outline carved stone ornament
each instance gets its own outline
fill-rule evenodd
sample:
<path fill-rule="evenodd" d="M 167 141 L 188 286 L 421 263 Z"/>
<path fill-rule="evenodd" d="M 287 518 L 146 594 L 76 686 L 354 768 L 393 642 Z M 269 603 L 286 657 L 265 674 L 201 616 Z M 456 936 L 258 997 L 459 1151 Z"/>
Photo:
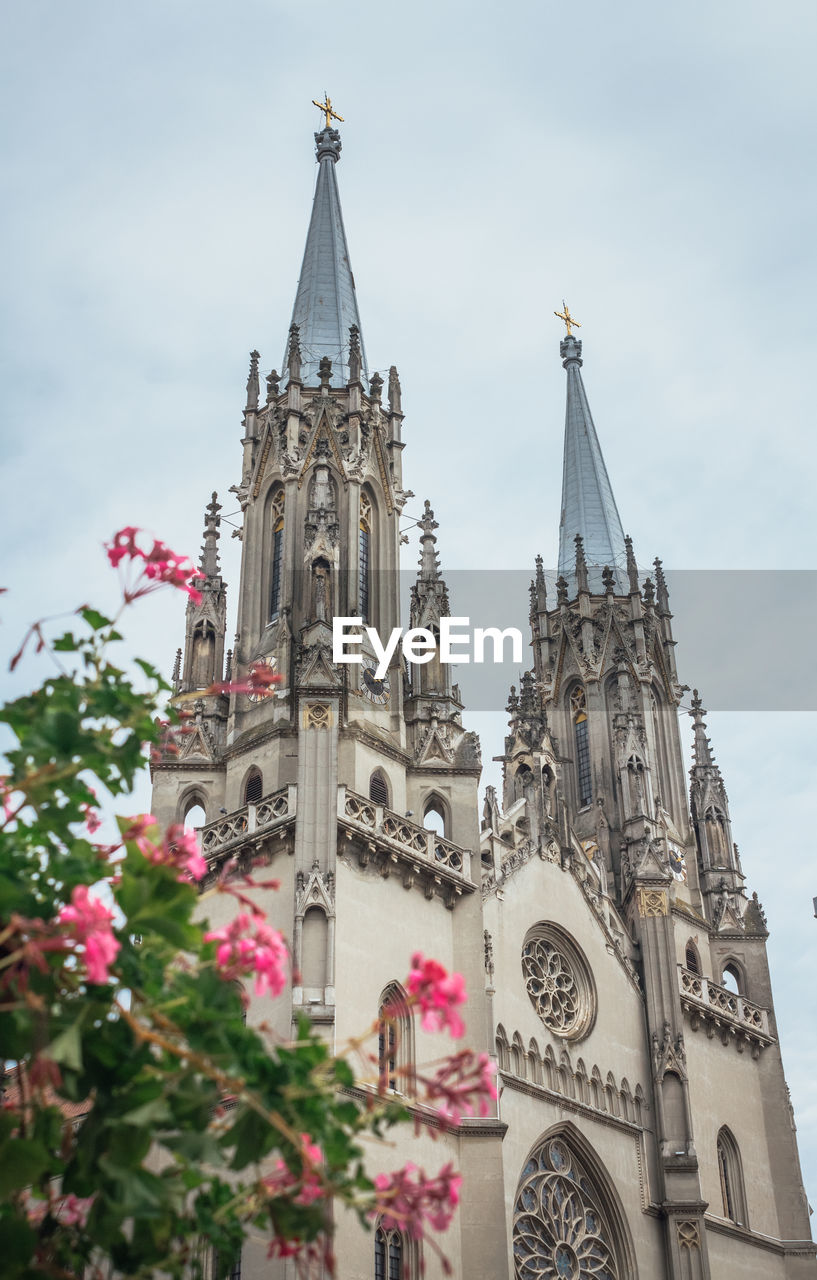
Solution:
<path fill-rule="evenodd" d="M 544 1025 L 555 1034 L 565 1038 L 576 1039 L 588 1033 L 595 1015 L 595 994 L 589 969 L 578 949 L 561 931 L 547 925 L 539 925 L 526 939 L 522 953 L 522 968 L 528 995 Z"/>
<path fill-rule="evenodd" d="M 317 702 L 304 704 L 303 713 L 303 725 L 305 729 L 329 730 L 332 726 L 332 717 L 330 704 Z"/>
<path fill-rule="evenodd" d="M 698 1225 L 695 1221 L 689 1220 L 681 1220 L 676 1222 L 676 1226 L 678 1242 L 681 1249 L 686 1249 L 690 1251 L 700 1249 L 700 1233 Z"/>
<path fill-rule="evenodd" d="M 515 1276 L 524 1280 L 620 1280 L 620 1272 L 605 1214 L 591 1180 L 564 1140 L 557 1138 L 546 1142 L 532 1154 L 523 1171 L 514 1207 L 513 1246 Z"/>
<path fill-rule="evenodd" d="M 654 918 L 668 915 L 668 902 L 666 889 L 648 889 L 640 888 L 637 894 L 638 913 L 643 918 Z"/>

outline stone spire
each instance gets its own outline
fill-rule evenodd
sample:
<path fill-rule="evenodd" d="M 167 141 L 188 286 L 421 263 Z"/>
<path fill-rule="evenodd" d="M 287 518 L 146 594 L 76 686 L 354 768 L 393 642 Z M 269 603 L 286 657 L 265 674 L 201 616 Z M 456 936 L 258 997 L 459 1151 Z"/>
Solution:
<path fill-rule="evenodd" d="M 203 545 L 201 550 L 200 575 L 206 581 L 219 577 L 221 570 L 218 553 L 218 546 L 221 508 L 217 500 L 217 493 L 213 491 L 210 503 L 206 508 Z"/>
<path fill-rule="evenodd" d="M 428 499 L 425 499 L 423 515 L 418 523 L 421 533 L 420 537 L 421 551 L 418 576 L 419 581 L 430 583 L 437 581 L 440 577 L 439 557 L 436 548 L 437 539 L 433 531 L 439 527 Z"/>
<path fill-rule="evenodd" d="M 253 412 L 257 412 L 259 405 L 259 375 L 258 368 L 260 355 L 257 350 L 253 350 L 250 354 L 250 367 L 247 385 L 247 399 L 245 411 L 249 413 Z"/>
<path fill-rule="evenodd" d="M 705 768 L 719 771 L 711 751 L 711 742 L 706 733 L 706 725 L 704 719 L 706 713 L 697 689 L 694 689 L 690 713 L 692 717 L 694 737 L 693 746 L 694 769 Z"/>
<path fill-rule="evenodd" d="M 332 362 L 332 386 L 342 386 L 350 380 L 349 355 L 349 330 L 353 324 L 360 335 L 360 354 L 363 381 L 369 381 L 353 276 L 342 216 L 335 167 L 342 149 L 339 133 L 335 128 L 325 128 L 315 134 L 317 160 L 319 167 L 311 217 L 292 316 L 292 324 L 298 324 L 302 359 L 301 378 L 305 385 L 317 384 L 320 359 L 327 356 Z M 284 367 L 288 368 L 289 362 L 285 356 Z"/>
<path fill-rule="evenodd" d="M 626 593 L 626 552 L 623 530 L 589 405 L 580 370 L 582 342 L 571 335 L 561 341 L 560 352 L 567 375 L 567 391 L 558 572 L 574 586 L 575 574 L 575 538 L 581 534 L 591 591 L 603 592 L 601 571 L 606 564 L 615 571 L 619 591 Z"/>

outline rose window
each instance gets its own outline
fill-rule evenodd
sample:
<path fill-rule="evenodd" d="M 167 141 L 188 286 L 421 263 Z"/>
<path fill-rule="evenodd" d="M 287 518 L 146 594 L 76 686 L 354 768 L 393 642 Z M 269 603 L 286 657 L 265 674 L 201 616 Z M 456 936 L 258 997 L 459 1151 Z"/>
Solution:
<path fill-rule="evenodd" d="M 545 1026 L 558 1035 L 573 1038 L 583 1035 L 589 1030 L 594 1011 L 594 996 L 589 971 L 576 947 L 550 927 L 542 926 L 529 936 L 523 948 L 522 965 L 527 992 L 538 1014 Z"/>
<path fill-rule="evenodd" d="M 532 1155 L 524 1169 L 515 1205 L 513 1248 L 516 1280 L 620 1280 L 620 1274 L 604 1213 L 592 1184 L 574 1155 L 564 1141 L 557 1139 L 546 1143 Z"/>

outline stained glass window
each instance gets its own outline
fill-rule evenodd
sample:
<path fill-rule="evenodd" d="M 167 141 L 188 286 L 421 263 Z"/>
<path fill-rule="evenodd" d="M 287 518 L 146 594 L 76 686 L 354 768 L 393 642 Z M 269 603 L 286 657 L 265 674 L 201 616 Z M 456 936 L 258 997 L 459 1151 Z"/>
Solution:
<path fill-rule="evenodd" d="M 585 692 L 580 685 L 571 696 L 571 708 L 573 717 L 576 760 L 576 775 L 579 806 L 583 808 L 592 802 L 592 791 L 588 725 Z"/>
<path fill-rule="evenodd" d="M 282 570 L 283 554 L 283 538 L 284 522 L 282 516 L 277 519 L 274 527 L 272 553 L 272 577 L 270 614 L 272 618 L 276 617 L 280 609 L 281 601 Z"/>
<path fill-rule="evenodd" d="M 515 1203 L 513 1251 L 516 1280 L 622 1280 L 612 1236 L 601 1200 L 593 1181 L 566 1140 L 560 1137 L 543 1142 L 532 1155 L 523 1171 Z"/>

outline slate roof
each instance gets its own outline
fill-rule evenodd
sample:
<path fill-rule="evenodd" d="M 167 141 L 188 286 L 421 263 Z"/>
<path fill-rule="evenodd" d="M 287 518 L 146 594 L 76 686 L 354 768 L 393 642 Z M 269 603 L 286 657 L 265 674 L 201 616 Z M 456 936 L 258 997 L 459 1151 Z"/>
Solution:
<path fill-rule="evenodd" d="M 582 535 L 591 592 L 603 592 L 601 569 L 607 565 L 616 571 L 617 590 L 628 592 L 624 533 L 590 409 L 581 373 L 581 341 L 570 335 L 560 343 L 560 352 L 567 375 L 567 388 L 561 516 L 559 538 L 559 571 L 573 587 L 575 583 L 576 535 Z"/>
<path fill-rule="evenodd" d="M 336 129 L 325 129 L 315 134 L 316 150 L 319 167 L 310 222 L 291 321 L 298 325 L 304 384 L 315 385 L 319 382 L 318 369 L 320 359 L 326 355 L 333 362 L 331 385 L 340 386 L 348 382 L 349 328 L 354 323 L 361 332 L 360 338 L 364 381 L 368 385 L 368 373 L 356 295 L 342 215 L 335 168 L 341 149 L 340 137 Z M 287 357 L 285 353 L 282 367 L 286 376 Z"/>

